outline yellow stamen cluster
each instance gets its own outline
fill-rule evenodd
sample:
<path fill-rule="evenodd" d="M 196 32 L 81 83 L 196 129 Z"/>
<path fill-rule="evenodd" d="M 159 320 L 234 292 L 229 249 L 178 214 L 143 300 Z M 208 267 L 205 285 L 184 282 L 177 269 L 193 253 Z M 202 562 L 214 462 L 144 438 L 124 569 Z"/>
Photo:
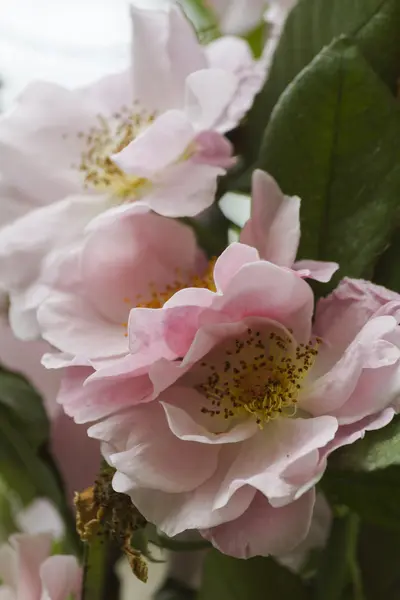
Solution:
<path fill-rule="evenodd" d="M 295 345 L 289 335 L 281 335 L 273 331 L 269 335 L 265 344 L 260 333 L 249 328 L 244 336 L 239 339 L 234 339 L 225 353 L 225 359 L 219 368 L 205 361 L 200 364 L 210 370 L 205 382 L 196 387 L 210 403 L 202 407 L 201 412 L 212 417 L 220 415 L 225 419 L 253 415 L 259 427 L 280 416 L 294 416 L 302 381 L 312 366 L 318 351 L 319 338 L 314 343 Z"/>
<path fill-rule="evenodd" d="M 113 161 L 110 157 L 124 149 L 129 143 L 133 141 L 142 130 L 153 122 L 155 114 L 149 114 L 135 106 L 132 110 L 126 106 L 106 119 L 103 115 L 97 115 L 98 124 L 90 129 L 88 133 L 81 132 L 77 134 L 83 145 L 78 170 L 83 174 L 85 187 L 90 187 L 109 192 L 123 200 L 132 199 L 137 191 L 147 183 L 146 179 L 129 175 L 122 171 Z"/>

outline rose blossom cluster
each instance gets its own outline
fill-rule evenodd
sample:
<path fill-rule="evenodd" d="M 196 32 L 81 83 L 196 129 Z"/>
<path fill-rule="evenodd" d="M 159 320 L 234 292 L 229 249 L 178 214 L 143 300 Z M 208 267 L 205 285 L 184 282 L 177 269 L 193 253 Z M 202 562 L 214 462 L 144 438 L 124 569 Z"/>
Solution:
<path fill-rule="evenodd" d="M 157 9 L 132 8 L 133 45 L 130 71 L 110 76 L 86 88 L 72 91 L 50 84 L 33 84 L 21 97 L 15 109 L 0 122 L 0 150 L 3 168 L 1 194 L 20 209 L 0 231 L 0 286 L 10 303 L 10 322 L 16 335 L 24 339 L 40 337 L 53 347 L 42 359 L 45 367 L 65 370 L 58 402 L 77 423 L 90 424 L 89 435 L 101 441 L 103 456 L 115 470 L 113 488 L 128 495 L 145 518 L 171 537 L 193 528 L 224 553 L 243 558 L 259 555 L 284 555 L 305 542 L 315 510 L 315 486 L 323 475 L 331 452 L 390 422 L 398 408 L 400 385 L 400 296 L 363 280 L 343 279 L 334 292 L 316 304 L 308 278 L 327 283 L 339 265 L 310 260 L 295 261 L 300 237 L 300 198 L 285 196 L 270 175 L 258 170 L 253 173 L 251 213 L 236 243 L 229 244 L 221 255 L 210 260 L 198 244 L 192 229 L 176 217 L 193 217 L 214 203 L 218 178 L 234 163 L 233 149 L 225 134 L 236 127 L 248 110 L 265 77 L 265 64 L 255 61 L 246 42 L 233 36 L 222 37 L 203 48 L 179 8 L 173 4 Z"/>

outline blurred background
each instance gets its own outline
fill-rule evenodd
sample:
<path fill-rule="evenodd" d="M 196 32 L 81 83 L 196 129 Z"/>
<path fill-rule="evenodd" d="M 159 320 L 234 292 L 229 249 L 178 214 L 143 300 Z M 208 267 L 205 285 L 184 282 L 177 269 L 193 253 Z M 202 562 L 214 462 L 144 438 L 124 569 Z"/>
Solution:
<path fill-rule="evenodd" d="M 129 58 L 130 29 L 128 15 L 129 0 L 0 0 L 0 45 L 1 109 L 5 109 L 28 82 L 34 79 L 45 79 L 69 86 L 81 85 L 92 81 L 100 76 L 127 66 Z"/>

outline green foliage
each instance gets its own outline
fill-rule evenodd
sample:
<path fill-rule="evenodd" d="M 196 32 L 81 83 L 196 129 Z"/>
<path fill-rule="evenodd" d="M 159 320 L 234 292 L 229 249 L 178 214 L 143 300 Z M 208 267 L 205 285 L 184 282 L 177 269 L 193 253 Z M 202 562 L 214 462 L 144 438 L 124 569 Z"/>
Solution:
<path fill-rule="evenodd" d="M 291 600 L 305 600 L 310 597 L 308 590 L 299 577 L 279 565 L 272 558 L 255 558 L 247 560 L 234 559 L 213 550 L 207 555 L 202 586 L 199 596 L 199 600 Z"/>
<path fill-rule="evenodd" d="M 338 277 L 330 284 L 334 286 L 338 278 L 344 275 L 361 277 L 387 245 L 398 217 L 400 178 L 400 107 L 354 45 L 346 39 L 341 39 L 324 49 L 286 92 L 276 107 L 266 131 L 258 164 L 273 175 L 287 194 L 296 194 L 301 197 L 302 238 L 299 257 L 338 261 L 341 267 Z"/>
<path fill-rule="evenodd" d="M 399 567 L 400 549 L 400 534 L 396 531 L 389 531 L 370 524 L 364 523 L 360 532 L 358 548 L 358 558 L 362 573 L 363 579 L 364 600 L 398 600 L 400 597 L 400 571 Z"/>
<path fill-rule="evenodd" d="M 21 506 L 26 505 L 39 496 L 48 498 L 57 507 L 67 526 L 67 533 L 69 549 L 76 548 L 77 541 L 70 511 L 64 495 L 60 478 L 46 448 L 49 432 L 49 424 L 40 396 L 28 382 L 25 378 L 16 373 L 0 369 L 0 470 L 2 486 L 13 494 L 15 502 Z"/>
<path fill-rule="evenodd" d="M 389 86 L 394 90 L 399 73 L 400 55 L 399 33 L 400 29 L 400 3 L 396 0 L 302 0 L 294 9 L 288 19 L 273 61 L 268 79 L 262 91 L 257 98 L 249 114 L 246 132 L 249 143 L 249 157 L 255 159 L 263 131 L 280 96 L 294 79 L 314 58 L 319 52 L 335 38 L 343 34 L 352 37 L 365 57 L 376 71 Z"/>
<path fill-rule="evenodd" d="M 380 258 L 375 267 L 373 278 L 375 282 L 384 286 L 392 290 L 400 293 L 400 266 L 399 262 L 400 254 L 400 231 L 398 228 L 392 238 L 390 245 Z"/>
<path fill-rule="evenodd" d="M 400 532 L 400 466 L 395 465 L 369 472 L 359 471 L 328 469 L 321 482 L 321 487 L 332 505 L 342 505 L 346 506 L 359 515 L 362 519 L 390 529 L 394 531 Z"/>
<path fill-rule="evenodd" d="M 47 441 L 49 434 L 49 425 L 46 413 L 40 396 L 36 391 L 22 375 L 0 368 L 0 407 L 6 411 L 9 419 L 13 421 L 18 428 L 22 428 L 28 441 L 34 448 L 38 448 L 42 444 Z"/>
<path fill-rule="evenodd" d="M 203 43 L 208 43 L 220 35 L 217 22 L 213 11 L 209 8 L 204 0 L 178 0 L 187 16 L 192 23 L 197 33 L 199 40 Z"/>
<path fill-rule="evenodd" d="M 354 583 L 352 587 L 356 587 L 353 580 L 353 576 L 356 558 L 357 540 L 359 525 L 359 520 L 357 516 L 350 513 L 335 517 L 332 523 L 330 534 L 325 548 L 322 553 L 318 575 L 315 584 L 315 592 L 314 596 L 315 600 L 340 600 L 346 588 L 348 583 Z"/>

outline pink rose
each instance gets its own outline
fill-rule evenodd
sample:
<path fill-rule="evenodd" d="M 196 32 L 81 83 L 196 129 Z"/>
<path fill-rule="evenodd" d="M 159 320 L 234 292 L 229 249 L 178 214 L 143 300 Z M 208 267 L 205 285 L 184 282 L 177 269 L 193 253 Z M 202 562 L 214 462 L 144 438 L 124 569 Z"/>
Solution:
<path fill-rule="evenodd" d="M 0 596 L 6 600 L 67 600 L 78 600 L 80 596 L 82 573 L 76 558 L 72 556 L 50 556 L 51 546 L 51 536 L 46 534 L 29 535 L 23 534 L 12 535 L 9 543 L 0 547 Z"/>
<path fill-rule="evenodd" d="M 60 400 L 78 404 L 79 393 L 86 403 L 109 404 L 121 395 L 129 408 L 95 424 L 88 433 L 103 442 L 103 454 L 117 470 L 113 485 L 118 492 L 128 493 L 140 511 L 170 536 L 189 529 L 197 529 L 222 551 L 240 557 L 271 554 L 280 556 L 292 550 L 306 537 L 312 516 L 315 496 L 314 486 L 324 473 L 327 455 L 335 448 L 361 437 L 366 430 L 381 427 L 392 419 L 399 388 L 400 343 L 398 330 L 399 302 L 386 303 L 382 312 L 372 313 L 339 357 L 330 344 L 312 335 L 313 296 L 308 284 L 292 271 L 259 259 L 255 249 L 235 243 L 218 259 L 213 273 L 217 292 L 208 291 L 207 302 L 195 305 L 196 291 L 190 288 L 177 293 L 160 310 L 132 309 L 129 327 L 131 354 L 88 381 L 83 393 L 77 372 L 69 377 Z M 137 393 L 138 379 L 148 389 Z M 339 319 L 335 327 L 345 326 Z"/>
<path fill-rule="evenodd" d="M 60 351 L 56 354 L 47 353 L 44 359 L 46 366 L 54 368 L 70 364 L 79 365 L 90 365 L 98 369 L 119 357 L 129 354 L 128 323 L 130 310 L 135 306 L 160 307 L 180 288 L 194 284 L 197 278 L 202 284 L 201 276 L 207 269 L 207 261 L 204 254 L 197 245 L 192 229 L 174 220 L 151 213 L 144 207 L 137 207 L 131 214 L 88 233 L 78 247 L 57 264 L 52 282 L 52 292 L 39 307 L 38 316 L 42 337 Z"/>

